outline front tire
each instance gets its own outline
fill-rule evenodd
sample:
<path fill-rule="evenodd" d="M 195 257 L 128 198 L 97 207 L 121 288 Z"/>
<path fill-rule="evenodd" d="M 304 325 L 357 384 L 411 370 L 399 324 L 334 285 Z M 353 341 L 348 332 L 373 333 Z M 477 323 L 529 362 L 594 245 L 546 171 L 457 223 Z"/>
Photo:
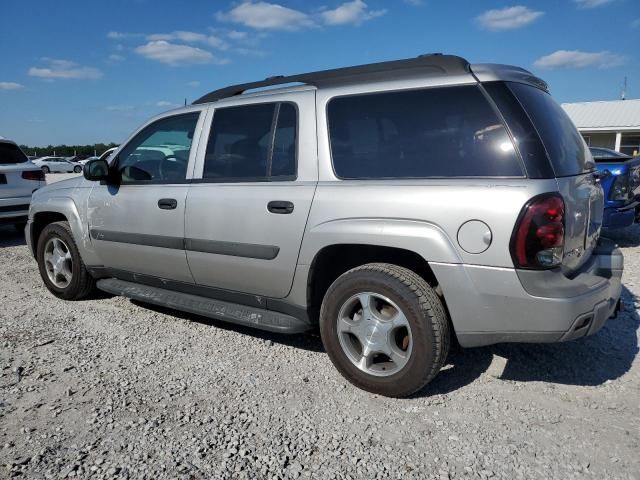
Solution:
<path fill-rule="evenodd" d="M 42 166 L 41 169 L 44 174 L 46 174 L 50 173 L 50 168 L 47 166 Z"/>
<path fill-rule="evenodd" d="M 391 264 L 373 263 L 355 268 L 340 276 L 328 289 L 321 308 L 320 319 L 320 332 L 324 346 L 334 365 L 345 378 L 358 387 L 370 392 L 392 397 L 406 397 L 419 390 L 432 380 L 444 365 L 450 345 L 450 330 L 447 315 L 439 297 L 426 281 L 411 270 Z"/>
<path fill-rule="evenodd" d="M 85 266 L 73 237 L 69 224 L 65 221 L 50 223 L 43 230 L 38 239 L 36 256 L 41 277 L 49 291 L 57 297 L 66 300 L 80 300 L 88 297 L 94 289 L 95 282 Z"/>
<path fill-rule="evenodd" d="M 78 166 L 76 166 L 73 168 L 73 172 L 75 173 L 79 173 L 82 172 L 82 167 Z"/>

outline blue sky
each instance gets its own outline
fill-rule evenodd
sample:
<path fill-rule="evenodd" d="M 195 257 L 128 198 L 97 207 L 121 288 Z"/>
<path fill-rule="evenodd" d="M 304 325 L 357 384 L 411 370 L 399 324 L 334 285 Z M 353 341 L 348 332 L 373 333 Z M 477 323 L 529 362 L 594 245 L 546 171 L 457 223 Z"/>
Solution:
<path fill-rule="evenodd" d="M 477 0 L 273 0 L 265 1 L 191 0 L 3 0 L 0 38 L 0 135 L 35 146 L 123 141 L 131 131 L 153 115 L 220 87 L 270 76 L 416 56 L 421 53 L 438 52 L 458 54 L 473 62 L 511 63 L 529 69 L 549 82 L 553 96 L 560 101 L 602 100 L 619 98 L 624 77 L 628 77 L 627 98 L 640 98 L 640 1 L 632 0 L 481 1 Z"/>

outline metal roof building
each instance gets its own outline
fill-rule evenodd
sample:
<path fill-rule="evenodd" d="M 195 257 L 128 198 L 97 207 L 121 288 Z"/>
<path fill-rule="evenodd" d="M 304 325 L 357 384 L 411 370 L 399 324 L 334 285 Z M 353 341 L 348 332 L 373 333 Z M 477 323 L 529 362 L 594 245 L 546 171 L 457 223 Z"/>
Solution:
<path fill-rule="evenodd" d="M 630 100 L 600 101 L 592 102 L 564 103 L 562 106 L 582 134 L 588 145 L 610 148 L 629 154 L 640 153 L 640 98 Z"/>

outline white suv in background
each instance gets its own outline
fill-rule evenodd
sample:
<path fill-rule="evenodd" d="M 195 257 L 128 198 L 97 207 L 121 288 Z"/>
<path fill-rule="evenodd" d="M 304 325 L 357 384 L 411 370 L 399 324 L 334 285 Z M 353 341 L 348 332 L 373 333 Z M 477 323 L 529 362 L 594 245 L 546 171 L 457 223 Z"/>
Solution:
<path fill-rule="evenodd" d="M 0 138 L 0 224 L 14 224 L 17 228 L 21 228 L 26 224 L 32 193 L 44 184 L 44 175 L 41 169 L 32 163 L 14 142 Z"/>

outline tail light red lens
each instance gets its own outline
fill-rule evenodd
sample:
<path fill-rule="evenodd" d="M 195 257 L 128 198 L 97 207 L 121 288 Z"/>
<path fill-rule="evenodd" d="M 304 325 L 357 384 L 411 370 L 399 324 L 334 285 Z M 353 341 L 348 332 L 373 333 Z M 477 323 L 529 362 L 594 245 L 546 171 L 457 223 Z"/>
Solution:
<path fill-rule="evenodd" d="M 564 242 L 565 206 L 562 196 L 555 193 L 538 195 L 531 199 L 524 207 L 519 217 L 511 239 L 511 253 L 516 267 L 530 269 L 547 269 L 560 265 L 563 258 Z"/>
<path fill-rule="evenodd" d="M 45 181 L 45 176 L 42 170 L 38 169 L 39 170 L 29 171 L 23 171 L 21 175 L 23 179 L 29 180 L 44 181 Z"/>

